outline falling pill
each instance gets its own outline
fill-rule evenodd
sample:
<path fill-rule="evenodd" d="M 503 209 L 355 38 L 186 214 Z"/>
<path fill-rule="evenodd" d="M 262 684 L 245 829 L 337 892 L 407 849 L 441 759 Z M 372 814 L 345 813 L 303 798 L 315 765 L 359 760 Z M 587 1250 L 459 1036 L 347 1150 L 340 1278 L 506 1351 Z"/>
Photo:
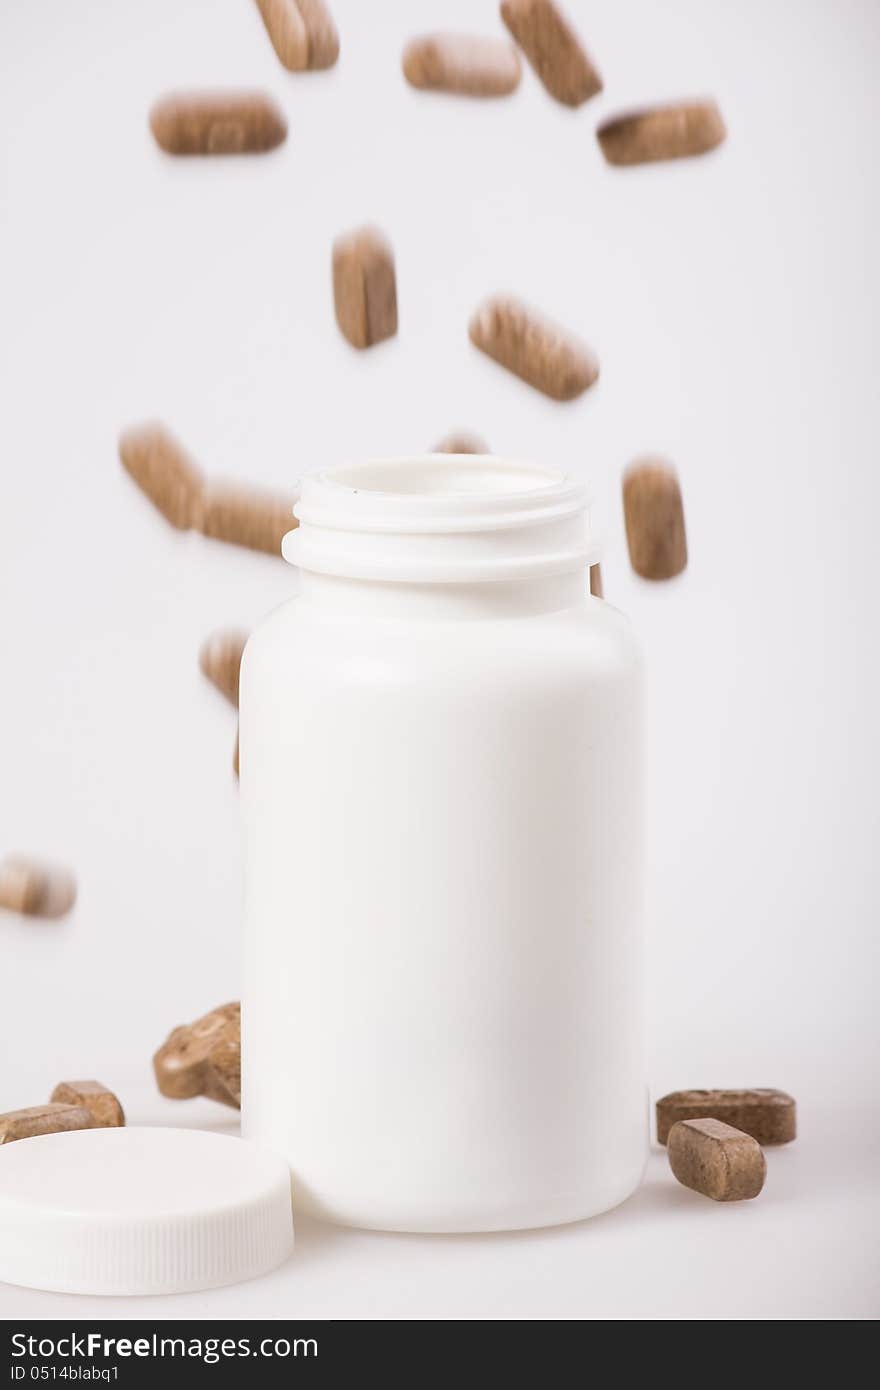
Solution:
<path fill-rule="evenodd" d="M 711 98 L 642 109 L 615 116 L 602 123 L 597 130 L 597 137 L 605 159 L 610 165 L 625 166 L 683 158 L 710 152 L 722 143 L 726 135 L 726 127 L 717 105 Z"/>
<path fill-rule="evenodd" d="M 308 68 L 314 70 L 324 70 L 334 65 L 339 55 L 340 44 L 338 34 L 330 10 L 323 0 L 296 0 L 305 24 L 308 37 Z"/>
<path fill-rule="evenodd" d="M 339 53 L 339 37 L 331 14 L 323 0 L 255 0 L 277 56 L 284 67 L 290 71 L 327 69 L 335 64 Z"/>
<path fill-rule="evenodd" d="M 666 580 L 678 575 L 687 565 L 687 548 L 681 490 L 675 470 L 663 459 L 647 458 L 633 463 L 625 473 L 623 483 L 623 499 L 626 533 L 631 564 L 637 575 L 650 580 Z"/>
<path fill-rule="evenodd" d="M 242 484 L 208 481 L 204 488 L 200 527 L 204 536 L 280 557 L 282 537 L 297 525 L 292 511 L 296 499 L 293 494 L 277 493 Z"/>
<path fill-rule="evenodd" d="M 426 35 L 411 40 L 404 49 L 402 64 L 405 77 L 413 87 L 423 90 L 476 97 L 496 97 L 511 94 L 519 84 L 522 69 L 517 53 L 510 43 L 492 38 L 444 33 Z"/>
<path fill-rule="evenodd" d="M 596 597 L 603 598 L 603 588 L 601 568 L 600 564 L 597 563 L 589 567 L 589 581 L 590 593 Z"/>
<path fill-rule="evenodd" d="M 127 428 L 120 437 L 118 446 L 120 459 L 127 473 L 171 525 L 178 529 L 186 530 L 198 524 L 203 485 L 202 472 L 176 438 L 159 422 L 150 422 Z"/>
<path fill-rule="evenodd" d="M 248 485 L 207 479 L 173 435 L 158 422 L 127 429 L 119 439 L 119 454 L 123 467 L 165 518 L 178 529 L 197 529 L 210 538 L 280 556 L 282 537 L 298 524 L 293 515 L 295 494 L 268 490 Z"/>
<path fill-rule="evenodd" d="M 239 703 L 239 685 L 242 656 L 249 635 L 246 631 L 225 629 L 213 633 L 202 645 L 199 655 L 200 670 L 236 709 Z"/>
<path fill-rule="evenodd" d="M 755 1198 L 761 1191 L 765 1181 L 766 1163 L 760 1146 L 754 1138 L 721 1121 L 709 1118 L 681 1121 L 672 1126 L 668 1138 L 668 1158 L 673 1173 L 681 1184 L 717 1201 L 727 1202 Z"/>
<path fill-rule="evenodd" d="M 291 71 L 303 71 L 308 68 L 309 45 L 305 22 L 296 0 L 255 0 L 260 14 L 277 56 L 284 67 Z"/>
<path fill-rule="evenodd" d="M 46 919 L 58 919 L 68 914 L 74 905 L 77 893 L 76 879 L 70 871 L 60 865 L 44 862 L 22 855 L 9 855 L 0 864 L 0 907 L 27 916 Z"/>
<path fill-rule="evenodd" d="M 387 239 L 376 227 L 363 227 L 342 235 L 334 242 L 332 256 L 332 274 L 335 314 L 340 331 L 354 348 L 364 349 L 396 335 L 398 323 L 396 279 L 393 251 Z"/>
<path fill-rule="evenodd" d="M 565 106 L 577 107 L 602 91 L 602 79 L 574 29 L 553 0 L 503 0 L 500 9 L 503 21 L 523 52 L 548 93 Z"/>
<path fill-rule="evenodd" d="M 202 93 L 171 93 L 160 99 L 150 112 L 150 125 L 157 143 L 166 153 L 185 156 L 260 153 L 272 150 L 284 141 L 287 131 L 286 119 L 274 101 L 262 92 L 206 92 Z"/>
<path fill-rule="evenodd" d="M 598 364 L 591 350 L 570 333 L 531 308 L 512 298 L 500 296 L 487 300 L 472 317 L 468 335 L 475 346 L 498 363 L 546 395 L 557 401 L 569 401 L 579 396 L 595 382 L 599 374 Z"/>
<path fill-rule="evenodd" d="M 490 452 L 488 444 L 476 433 L 466 430 L 456 430 L 445 436 L 434 445 L 431 452 L 446 454 L 486 454 Z"/>

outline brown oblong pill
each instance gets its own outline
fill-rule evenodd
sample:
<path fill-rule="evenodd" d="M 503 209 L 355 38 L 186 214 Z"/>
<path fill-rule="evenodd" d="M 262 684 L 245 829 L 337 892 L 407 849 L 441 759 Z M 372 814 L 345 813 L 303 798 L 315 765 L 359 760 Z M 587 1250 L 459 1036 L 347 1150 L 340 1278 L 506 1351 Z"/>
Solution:
<path fill-rule="evenodd" d="M 502 0 L 500 8 L 502 18 L 508 29 L 527 57 L 531 66 L 549 94 L 561 103 L 575 108 L 602 91 L 602 79 L 573 28 L 552 0 Z"/>
<path fill-rule="evenodd" d="M 485 302 L 470 320 L 469 333 L 472 343 L 491 358 L 540 391 L 557 401 L 569 401 L 579 396 L 597 380 L 599 373 L 598 363 L 592 352 L 574 336 L 527 306 L 509 297 L 494 297 Z"/>
<path fill-rule="evenodd" d="M 0 1115 L 0 1145 L 40 1135 L 98 1127 L 92 1113 L 84 1106 L 51 1103 L 44 1105 L 17 1110 Z"/>
<path fill-rule="evenodd" d="M 297 4 L 305 26 L 308 38 L 308 68 L 312 70 L 326 69 L 334 65 L 338 57 L 340 47 L 338 34 L 331 14 L 324 0 L 297 0 Z"/>
<path fill-rule="evenodd" d="M 754 1088 L 735 1090 L 688 1090 L 670 1093 L 656 1102 L 657 1141 L 665 1145 L 672 1126 L 679 1121 L 709 1118 L 722 1121 L 749 1135 L 763 1146 L 787 1143 L 796 1138 L 796 1101 L 784 1091 L 768 1088 Z"/>
<path fill-rule="evenodd" d="M 249 634 L 240 630 L 223 630 L 214 633 L 203 643 L 199 656 L 200 670 L 228 700 L 234 707 L 238 708 L 240 670 L 243 653 Z"/>
<path fill-rule="evenodd" d="M 625 113 L 607 120 L 598 127 L 597 137 L 606 161 L 614 166 L 627 166 L 693 156 L 709 152 L 721 144 L 727 135 L 724 122 L 716 103 L 710 98 L 660 106 Z"/>
<path fill-rule="evenodd" d="M 323 0 L 255 0 L 276 53 L 283 66 L 291 71 L 326 69 L 334 65 L 339 54 L 339 38 L 331 15 Z"/>
<path fill-rule="evenodd" d="M 297 526 L 292 510 L 296 499 L 293 495 L 276 493 L 236 483 L 208 482 L 204 489 L 199 524 L 205 536 L 280 557 L 282 537 Z"/>
<path fill-rule="evenodd" d="M 178 1099 L 190 1098 L 204 1094 L 208 1079 L 208 1064 L 214 1049 L 222 1044 L 231 1036 L 240 1038 L 240 1003 L 233 1002 L 219 1007 L 194 1022 L 175 1028 L 153 1057 L 154 1072 L 160 1092 L 167 1097 Z"/>
<path fill-rule="evenodd" d="M 598 563 L 590 566 L 589 571 L 589 579 L 590 593 L 594 596 L 601 598 L 603 597 L 603 588 L 601 567 Z"/>
<path fill-rule="evenodd" d="M 118 1098 L 100 1082 L 91 1080 L 61 1082 L 55 1087 L 50 1098 L 51 1102 L 84 1108 L 91 1114 L 95 1127 L 119 1127 L 125 1124 L 124 1112 Z"/>
<path fill-rule="evenodd" d="M 132 479 L 171 525 L 183 531 L 198 523 L 203 484 L 203 474 L 176 438 L 158 421 L 134 426 L 124 431 L 119 440 L 119 456 L 123 466 Z"/>
<path fill-rule="evenodd" d="M 308 68 L 308 36 L 303 18 L 296 0 L 255 0 L 276 54 L 284 67 L 291 71 L 302 71 Z"/>
<path fill-rule="evenodd" d="M 240 742 L 239 731 L 237 727 L 236 732 L 233 754 L 233 769 L 235 777 L 239 779 L 240 773 Z"/>
<path fill-rule="evenodd" d="M 403 72 L 408 82 L 417 89 L 478 97 L 494 97 L 508 95 L 519 86 L 521 67 L 516 50 L 507 42 L 498 39 L 459 34 L 437 33 L 414 38 L 407 44 L 402 57 Z"/>
<path fill-rule="evenodd" d="M 240 1029 L 228 1028 L 212 1049 L 206 1068 L 204 1096 L 240 1109 L 241 1099 L 241 1058 Z"/>
<path fill-rule="evenodd" d="M 253 91 L 172 93 L 160 99 L 150 112 L 150 125 L 156 141 L 163 150 L 173 155 L 222 155 L 267 152 L 282 143 L 287 133 L 286 120 L 275 102 L 264 93 Z"/>
<path fill-rule="evenodd" d="M 766 1162 L 760 1146 L 754 1138 L 721 1121 L 710 1118 L 677 1122 L 670 1130 L 668 1138 L 668 1156 L 673 1175 L 684 1185 L 717 1201 L 733 1201 L 754 1198 L 763 1189 L 766 1172 Z"/>
<path fill-rule="evenodd" d="M 17 855 L 9 855 L 0 864 L 0 907 L 24 915 L 53 920 L 65 916 L 72 908 L 76 899 L 77 887 L 74 875 L 64 867 Z"/>
<path fill-rule="evenodd" d="M 450 454 L 484 454 L 490 452 L 488 444 L 478 435 L 472 432 L 464 430 L 457 430 L 445 436 L 433 446 L 432 452 Z"/>
<path fill-rule="evenodd" d="M 332 256 L 332 271 L 335 314 L 340 331 L 352 346 L 360 350 L 396 335 L 398 323 L 395 268 L 392 249 L 388 241 L 377 228 L 364 227 L 342 235 L 334 242 Z"/>
<path fill-rule="evenodd" d="M 678 575 L 687 565 L 687 547 L 681 491 L 675 470 L 662 459 L 649 458 L 634 462 L 625 473 L 623 483 L 623 499 L 626 534 L 632 567 L 641 577 L 652 580 L 665 580 Z"/>

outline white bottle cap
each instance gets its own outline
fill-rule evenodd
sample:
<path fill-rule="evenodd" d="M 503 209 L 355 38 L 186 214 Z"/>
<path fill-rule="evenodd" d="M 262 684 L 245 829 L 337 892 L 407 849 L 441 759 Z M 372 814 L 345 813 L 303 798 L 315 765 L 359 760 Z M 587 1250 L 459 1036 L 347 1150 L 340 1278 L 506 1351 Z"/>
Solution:
<path fill-rule="evenodd" d="M 133 1295 L 191 1291 L 242 1281 L 267 1272 L 286 1260 L 293 1248 L 290 1169 L 283 1159 L 246 1141 L 199 1130 L 138 1127 L 117 1127 L 49 1134 L 0 1145 L 0 1280 L 29 1287 L 84 1294 Z"/>

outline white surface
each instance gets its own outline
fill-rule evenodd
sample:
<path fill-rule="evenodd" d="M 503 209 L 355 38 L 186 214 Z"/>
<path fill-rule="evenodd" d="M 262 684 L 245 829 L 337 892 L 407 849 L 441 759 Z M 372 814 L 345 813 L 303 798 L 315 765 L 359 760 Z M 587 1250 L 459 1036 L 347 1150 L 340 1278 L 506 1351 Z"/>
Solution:
<path fill-rule="evenodd" d="M 347 1224 L 389 1231 L 463 1233 L 543 1227 L 607 1211 L 636 1190 L 646 1161 L 648 1144 L 643 1011 L 643 670 L 631 625 L 618 609 L 591 596 L 584 578 L 587 529 L 583 494 L 571 482 L 477 458 L 464 461 L 470 489 L 460 488 L 461 460 L 439 458 L 347 469 L 304 483 L 297 536 L 302 590 L 253 632 L 241 668 L 241 797 L 245 839 L 242 1132 L 289 1158 L 301 1210 Z"/>
<path fill-rule="evenodd" d="M 263 1275 L 288 1260 L 293 1249 L 289 1166 L 277 1155 L 238 1139 L 194 1129 L 128 1126 L 43 1135 L 0 1146 L 0 1279 L 16 1284 L 77 1294 L 128 1295 L 198 1291 Z"/>
<path fill-rule="evenodd" d="M 589 1221 L 547 1230 L 483 1236 L 414 1236 L 352 1231 L 296 1214 L 296 1250 L 290 1261 L 271 1275 L 238 1286 L 168 1298 L 79 1298 L 0 1285 L 0 1316 L 41 1318 L 346 1318 L 828 1319 L 876 1317 L 876 1134 L 859 1108 L 809 1107 L 795 1144 L 766 1151 L 768 1172 L 763 1193 L 754 1201 L 720 1205 L 680 1186 L 671 1175 L 664 1150 L 654 1149 L 641 1189 L 620 1208 Z M 209 1101 L 181 1102 L 154 1100 L 129 1084 L 136 1121 L 206 1125 L 235 1132 L 225 1110 Z"/>
<path fill-rule="evenodd" d="M 496 450 L 570 468 L 593 485 L 607 526 L 606 593 L 631 614 L 646 643 L 649 675 L 648 1036 L 652 1090 L 747 1083 L 782 1086 L 799 1097 L 802 1138 L 770 1159 L 767 1190 L 753 1205 L 717 1209 L 666 1183 L 658 1157 L 639 1196 L 600 1222 L 547 1235 L 440 1241 L 309 1231 L 283 1277 L 172 1305 L 179 1311 L 287 1316 L 305 1311 L 700 1316 L 877 1314 L 877 710 L 880 704 L 876 643 L 878 224 L 876 170 L 878 7 L 871 2 L 568 0 L 605 77 L 606 93 L 574 114 L 549 101 L 528 70 L 512 99 L 478 105 L 411 91 L 399 72 L 399 51 L 412 33 L 441 26 L 500 34 L 494 0 L 367 4 L 333 0 L 343 46 L 337 69 L 296 78 L 280 69 L 251 0 L 84 0 L 0 5 L 3 457 L 0 554 L 2 621 L 0 846 L 68 860 L 81 879 L 76 913 L 58 925 L 0 919 L 0 1107 L 39 1103 L 64 1076 L 96 1074 L 119 1091 L 132 1119 L 179 1123 L 174 1105 L 150 1097 L 150 1055 L 172 1026 L 238 994 L 239 853 L 231 712 L 197 672 L 197 646 L 217 625 L 250 625 L 291 590 L 284 564 L 171 532 L 121 472 L 114 450 L 120 428 L 160 414 L 211 471 L 276 485 L 338 459 L 422 449 L 456 423 L 482 431 Z M 199 163 L 162 158 L 147 133 L 147 108 L 163 89 L 196 84 L 264 84 L 283 104 L 291 126 L 287 144 L 266 159 Z M 571 406 L 545 401 L 469 346 L 466 320 L 484 296 L 508 287 L 583 334 L 602 362 L 599 384 Z M 605 168 L 592 134 L 599 118 L 629 103 L 703 91 L 716 94 L 731 131 L 727 145 L 707 159 L 637 171 Z M 667 452 L 682 474 L 692 561 L 681 580 L 651 589 L 627 569 L 619 501 L 620 469 L 640 450 Z M 330 296 L 330 244 L 338 231 L 372 218 L 387 230 L 397 251 L 401 328 L 397 340 L 357 355 L 337 333 Z M 0 1315 L 58 1312 L 59 1299 L 2 1289 Z"/>

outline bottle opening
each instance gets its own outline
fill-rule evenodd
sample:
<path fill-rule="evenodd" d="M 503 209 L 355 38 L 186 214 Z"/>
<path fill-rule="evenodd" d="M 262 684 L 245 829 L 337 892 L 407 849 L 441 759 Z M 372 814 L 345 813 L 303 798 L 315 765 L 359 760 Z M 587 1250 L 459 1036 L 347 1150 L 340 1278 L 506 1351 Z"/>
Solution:
<path fill-rule="evenodd" d="M 384 496 L 493 495 L 531 492 L 551 486 L 559 480 L 559 474 L 532 466 L 509 463 L 503 460 L 472 455 L 437 455 L 425 457 L 344 466 L 319 475 L 328 484 L 358 492 L 374 493 Z"/>
<path fill-rule="evenodd" d="M 295 512 L 300 526 L 284 538 L 283 555 L 302 569 L 348 577 L 408 582 L 471 582 L 514 579 L 563 572 L 584 566 L 590 558 L 587 542 L 587 496 L 582 484 L 554 470 L 486 455 L 429 455 L 344 465 L 304 478 Z"/>

